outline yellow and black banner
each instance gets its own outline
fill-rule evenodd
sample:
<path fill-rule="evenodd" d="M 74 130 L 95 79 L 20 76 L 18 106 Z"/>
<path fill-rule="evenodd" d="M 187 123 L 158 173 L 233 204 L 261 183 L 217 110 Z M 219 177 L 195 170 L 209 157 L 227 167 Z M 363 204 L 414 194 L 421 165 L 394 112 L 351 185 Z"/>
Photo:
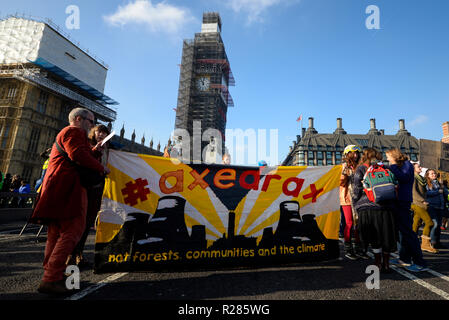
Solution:
<path fill-rule="evenodd" d="M 338 236 L 340 214 L 339 203 L 339 179 L 342 166 L 305 167 L 259 167 L 194 164 L 185 164 L 173 159 L 143 155 L 111 150 L 108 165 L 111 171 L 106 181 L 96 234 L 95 253 L 95 272 L 103 272 L 152 270 L 161 267 L 193 266 L 210 267 L 271 264 L 290 262 L 336 259 L 339 255 Z"/>

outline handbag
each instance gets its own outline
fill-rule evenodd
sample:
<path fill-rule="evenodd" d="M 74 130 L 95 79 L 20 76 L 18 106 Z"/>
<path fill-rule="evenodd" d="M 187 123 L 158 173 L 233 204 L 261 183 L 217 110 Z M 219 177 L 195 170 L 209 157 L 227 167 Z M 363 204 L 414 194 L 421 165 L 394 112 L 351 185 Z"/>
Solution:
<path fill-rule="evenodd" d="M 105 180 L 105 176 L 101 174 L 97 171 L 87 167 L 82 166 L 70 159 L 68 155 L 63 148 L 59 145 L 57 141 L 55 141 L 56 147 L 60 154 L 64 155 L 64 158 L 74 165 L 79 174 L 80 178 L 81 185 L 86 188 L 90 188 L 100 184 Z"/>

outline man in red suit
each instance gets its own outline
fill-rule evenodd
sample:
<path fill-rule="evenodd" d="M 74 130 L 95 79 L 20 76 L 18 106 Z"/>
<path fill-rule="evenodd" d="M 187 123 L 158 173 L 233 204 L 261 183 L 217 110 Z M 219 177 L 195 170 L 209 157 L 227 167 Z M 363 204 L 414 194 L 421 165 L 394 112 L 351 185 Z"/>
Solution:
<path fill-rule="evenodd" d="M 71 253 L 82 235 L 85 227 L 85 219 L 87 207 L 87 193 L 85 188 L 81 185 L 78 171 L 58 150 L 54 144 L 50 156 L 49 165 L 42 186 L 40 197 L 31 218 L 32 221 L 47 225 L 47 239 L 43 264 L 44 274 L 38 289 L 40 293 L 55 294 L 65 294 L 69 292 L 65 285 L 64 276 L 67 258 Z M 100 143 L 92 149 L 86 136 L 95 123 L 94 114 L 85 108 L 76 108 L 69 113 L 69 121 L 70 125 L 61 130 L 55 139 L 66 152 L 71 160 L 82 166 L 90 168 L 106 175 L 111 171 L 102 165 L 93 155 L 101 148 Z"/>

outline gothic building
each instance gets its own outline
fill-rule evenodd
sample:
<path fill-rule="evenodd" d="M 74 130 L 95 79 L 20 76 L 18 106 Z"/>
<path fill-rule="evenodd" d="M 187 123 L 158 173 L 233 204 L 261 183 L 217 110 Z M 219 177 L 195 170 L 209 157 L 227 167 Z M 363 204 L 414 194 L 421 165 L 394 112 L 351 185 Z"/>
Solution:
<path fill-rule="evenodd" d="M 58 132 L 68 124 L 68 114 L 75 106 L 82 106 L 92 111 L 99 123 L 110 125 L 115 121 L 117 113 L 114 107 L 118 103 L 103 93 L 108 69 L 106 64 L 92 54 L 72 42 L 62 29 L 47 20 L 26 19 L 14 16 L 10 16 L 0 21 L 0 171 L 4 173 L 18 174 L 32 185 L 41 175 L 43 159 L 40 157 L 40 153 L 51 147 Z"/>

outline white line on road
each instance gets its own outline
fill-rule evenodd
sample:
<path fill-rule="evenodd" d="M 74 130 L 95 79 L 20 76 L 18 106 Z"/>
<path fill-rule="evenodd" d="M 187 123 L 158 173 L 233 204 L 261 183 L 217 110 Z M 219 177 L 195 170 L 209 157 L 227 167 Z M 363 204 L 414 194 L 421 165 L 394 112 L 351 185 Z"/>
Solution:
<path fill-rule="evenodd" d="M 428 283 L 423 280 L 418 278 L 414 275 L 408 272 L 407 272 L 399 267 L 391 265 L 391 268 L 400 274 L 431 291 L 436 294 L 447 300 L 449 300 L 449 293 L 446 292 Z M 430 269 L 426 270 L 434 275 L 438 274 L 437 276 L 441 278 L 440 275 L 447 278 L 446 276 L 442 275 L 437 272 Z M 390 254 L 397 259 L 398 255 L 394 253 Z M 369 256 L 374 257 L 373 253 L 368 253 Z"/>
<path fill-rule="evenodd" d="M 449 282 L 449 277 L 445 275 L 433 270 L 429 268 L 427 271 L 428 272 L 437 277 L 441 278 L 441 279 Z M 392 253 L 391 255 L 396 258 L 399 258 L 399 255 L 395 253 Z"/>
<path fill-rule="evenodd" d="M 89 294 L 95 291 L 109 283 L 110 283 L 128 274 L 127 272 L 123 273 L 117 273 L 112 275 L 92 286 L 88 287 L 85 289 L 71 296 L 66 298 L 65 300 L 79 300 L 83 298 Z"/>

